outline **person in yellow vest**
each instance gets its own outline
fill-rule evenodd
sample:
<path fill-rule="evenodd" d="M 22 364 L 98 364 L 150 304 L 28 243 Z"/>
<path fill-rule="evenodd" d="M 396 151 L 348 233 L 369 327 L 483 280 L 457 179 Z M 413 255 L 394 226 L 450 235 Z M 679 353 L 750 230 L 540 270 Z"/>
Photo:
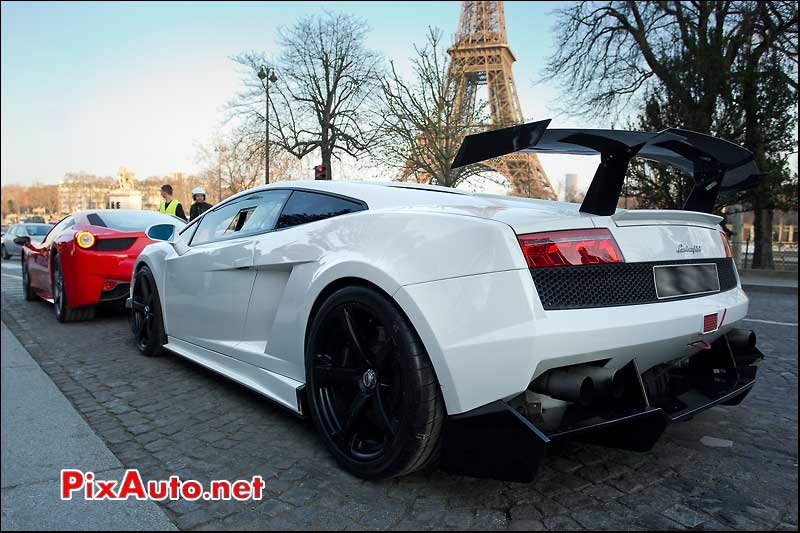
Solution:
<path fill-rule="evenodd" d="M 160 212 L 175 216 L 185 221 L 186 221 L 186 216 L 182 206 L 178 200 L 173 198 L 173 189 L 171 185 L 166 184 L 161 186 L 161 195 L 163 199 L 160 205 L 159 210 Z"/>

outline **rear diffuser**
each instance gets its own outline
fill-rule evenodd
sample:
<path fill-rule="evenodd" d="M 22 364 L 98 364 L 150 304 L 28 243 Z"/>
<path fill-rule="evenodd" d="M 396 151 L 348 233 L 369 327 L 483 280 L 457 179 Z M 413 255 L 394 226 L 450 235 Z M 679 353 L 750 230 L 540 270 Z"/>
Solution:
<path fill-rule="evenodd" d="M 529 483 L 536 477 L 550 447 L 562 440 L 577 440 L 601 446 L 643 452 L 650 450 L 670 423 L 689 419 L 698 413 L 719 404 L 738 405 L 754 386 L 757 369 L 764 356 L 756 347 L 735 346 L 733 350 L 726 336 L 722 336 L 707 350 L 703 350 L 687 359 L 654 368 L 642 374 L 638 369 L 635 359 L 623 368 L 626 386 L 623 398 L 585 408 L 571 404 L 557 428 L 546 428 L 530 419 L 507 402 L 500 400 L 466 413 L 448 418 L 444 432 L 442 467 L 448 472 L 467 476 Z"/>

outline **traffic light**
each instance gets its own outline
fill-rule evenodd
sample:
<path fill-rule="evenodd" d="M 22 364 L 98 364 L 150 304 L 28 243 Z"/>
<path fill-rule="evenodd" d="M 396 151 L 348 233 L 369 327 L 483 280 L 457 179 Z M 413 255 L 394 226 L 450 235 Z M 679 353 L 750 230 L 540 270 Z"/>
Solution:
<path fill-rule="evenodd" d="M 118 201 L 116 203 L 116 209 L 120 209 L 121 207 L 121 203 L 122 202 Z"/>
<path fill-rule="evenodd" d="M 326 180 L 330 178 L 328 178 L 327 167 L 323 165 L 318 165 L 314 167 L 315 175 L 315 179 L 318 180 Z"/>

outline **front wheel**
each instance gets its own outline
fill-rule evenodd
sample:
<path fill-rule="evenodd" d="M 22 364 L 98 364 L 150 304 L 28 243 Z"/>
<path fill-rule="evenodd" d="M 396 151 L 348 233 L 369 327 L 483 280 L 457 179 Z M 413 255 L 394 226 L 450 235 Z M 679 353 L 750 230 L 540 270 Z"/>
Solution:
<path fill-rule="evenodd" d="M 91 306 L 76 308 L 70 308 L 68 305 L 65 287 L 65 282 L 61 265 L 60 255 L 56 255 L 53 261 L 53 275 L 52 284 L 53 288 L 52 293 L 56 318 L 60 323 L 69 322 L 91 320 L 95 314 L 95 307 Z"/>
<path fill-rule="evenodd" d="M 306 368 L 310 410 L 314 424 L 337 461 L 348 471 L 363 478 L 383 478 L 403 475 L 426 467 L 437 459 L 445 413 L 438 382 L 432 365 L 422 343 L 408 320 L 387 296 L 371 288 L 355 286 L 338 290 L 321 305 L 312 323 L 306 349 Z"/>
<path fill-rule="evenodd" d="M 162 353 L 165 342 L 165 336 L 160 302 L 154 277 L 149 267 L 145 266 L 136 272 L 133 281 L 131 321 L 131 328 L 136 340 L 137 347 L 141 353 L 147 356 L 155 356 Z"/>
<path fill-rule="evenodd" d="M 2 259 L 6 260 L 10 258 L 11 256 L 7 251 L 7 250 L 4 244 L 0 245 L 2 257 Z"/>

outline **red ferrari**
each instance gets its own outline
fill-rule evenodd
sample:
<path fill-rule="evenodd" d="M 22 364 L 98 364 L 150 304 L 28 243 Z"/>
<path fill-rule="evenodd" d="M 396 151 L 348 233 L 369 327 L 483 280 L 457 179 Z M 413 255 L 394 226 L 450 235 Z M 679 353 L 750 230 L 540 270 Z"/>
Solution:
<path fill-rule="evenodd" d="M 22 248 L 22 274 L 25 299 L 31 301 L 37 296 L 54 303 L 56 318 L 61 322 L 93 319 L 97 305 L 123 303 L 128 296 L 133 264 L 144 247 L 153 242 L 144 233 L 150 225 L 168 223 L 183 226 L 185 222 L 177 218 L 157 212 L 128 210 L 95 210 L 77 212 L 64 218 L 53 227 L 40 243 L 31 242 L 29 238 L 20 237 Z"/>

